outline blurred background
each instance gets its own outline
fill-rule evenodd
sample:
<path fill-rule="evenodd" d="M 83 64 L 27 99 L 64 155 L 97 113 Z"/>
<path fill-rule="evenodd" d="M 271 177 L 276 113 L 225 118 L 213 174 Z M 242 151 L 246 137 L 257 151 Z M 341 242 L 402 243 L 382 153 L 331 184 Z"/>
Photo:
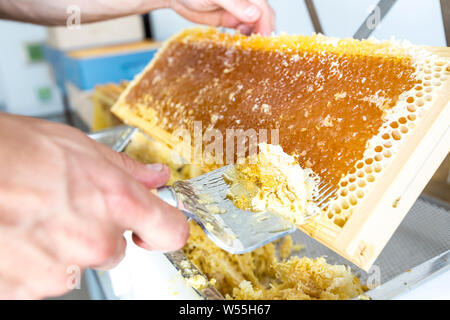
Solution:
<path fill-rule="evenodd" d="M 167 9 L 155 11 L 143 16 L 131 16 L 104 22 L 78 26 L 50 28 L 28 24 L 0 20 L 0 36 L 2 43 L 0 54 L 0 111 L 38 117 L 75 126 L 87 132 L 101 130 L 121 123 L 108 111 L 128 82 L 149 63 L 161 42 L 182 29 L 195 25 Z M 317 31 L 328 36 L 365 38 L 371 36 L 381 40 L 390 39 L 407 40 L 415 44 L 433 46 L 448 46 L 450 37 L 450 0 L 268 0 L 276 13 L 276 33 L 302 34 L 309 35 Z M 450 162 L 448 156 L 425 191 L 448 202 L 450 179 Z M 88 294 L 82 290 L 75 290 L 68 298 L 89 298 Z M 374 14 L 379 14 L 381 21 L 371 28 L 367 28 Z"/>
<path fill-rule="evenodd" d="M 132 16 L 111 21 L 86 25 L 82 25 L 78 28 L 69 28 L 65 27 L 49 28 L 28 24 L 0 20 L 0 36 L 3 50 L 0 51 L 0 110 L 14 113 L 51 118 L 57 118 L 66 113 L 66 121 L 77 121 L 69 118 L 75 112 L 75 118 L 82 118 L 86 131 L 92 127 L 92 106 L 85 106 L 91 102 L 89 96 L 97 85 L 109 83 L 119 83 L 123 80 L 129 80 L 148 63 L 157 47 L 157 42 L 162 41 L 182 29 L 194 25 L 168 9 L 154 11 L 146 16 Z M 340 37 L 352 37 L 377 3 L 377 0 L 316 0 L 312 1 L 296 0 L 269 0 L 277 15 L 276 32 L 284 32 L 292 34 L 311 34 L 316 31 L 320 31 L 326 35 Z M 375 28 L 371 36 L 380 39 L 406 39 L 416 44 L 435 46 L 447 46 L 441 7 L 446 5 L 447 0 L 390 0 L 393 4 L 386 16 Z"/>

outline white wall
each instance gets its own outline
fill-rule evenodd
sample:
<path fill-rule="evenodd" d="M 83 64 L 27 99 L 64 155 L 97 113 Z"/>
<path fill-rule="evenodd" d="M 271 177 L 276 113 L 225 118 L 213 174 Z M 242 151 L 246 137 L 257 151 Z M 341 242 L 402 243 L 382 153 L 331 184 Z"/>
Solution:
<path fill-rule="evenodd" d="M 389 39 L 393 36 L 398 39 L 406 39 L 416 44 L 422 44 L 438 46 L 446 46 L 439 0 L 397 0 L 385 18 L 378 26 L 373 33 L 372 36 L 379 39 Z M 351 37 L 379 0 L 315 0 L 317 11 L 324 29 L 325 34 L 338 37 Z"/>
<path fill-rule="evenodd" d="M 399 39 L 407 39 L 414 43 L 441 46 L 445 46 L 445 39 L 440 8 L 439 0 L 399 0 L 372 35 L 380 39 L 389 39 L 393 36 Z M 314 2 L 323 28 L 326 35 L 341 37 L 351 37 L 356 31 L 378 0 L 315 0 Z M 286 32 L 292 34 L 311 34 L 313 29 L 303 0 L 268 0 L 277 13 L 276 32 Z M 194 25 L 167 9 L 151 12 L 153 32 L 158 40 L 163 40 L 182 29 Z"/>
<path fill-rule="evenodd" d="M 45 62 L 39 63 L 29 63 L 25 48 L 26 43 L 40 42 L 44 42 L 46 38 L 46 28 L 33 25 L 0 20 L 0 37 L 1 41 L 0 60 L 0 101 L 3 100 L 6 106 L 6 111 L 13 113 L 29 115 L 43 115 L 62 111 L 62 106 L 61 97 L 57 88 L 52 79 L 49 67 Z M 37 90 L 42 87 L 50 87 L 52 91 L 52 99 L 48 101 L 43 102 L 39 100 Z"/>

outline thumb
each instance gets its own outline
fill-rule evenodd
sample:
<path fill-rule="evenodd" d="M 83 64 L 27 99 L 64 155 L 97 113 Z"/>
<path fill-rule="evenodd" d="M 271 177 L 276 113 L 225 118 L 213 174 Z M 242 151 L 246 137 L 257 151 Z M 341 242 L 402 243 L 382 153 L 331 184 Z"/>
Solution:
<path fill-rule="evenodd" d="M 117 190 L 113 191 L 108 198 L 109 207 L 117 224 L 124 229 L 133 231 L 133 238 L 138 245 L 147 249 L 162 251 L 172 251 L 181 248 L 185 243 L 189 235 L 189 225 L 184 215 L 177 209 L 169 205 L 150 192 L 147 188 L 155 188 L 164 185 L 169 178 L 170 172 L 167 166 L 160 164 L 156 164 L 144 165 L 132 159 L 125 154 L 116 152 L 101 144 L 97 146 L 104 156 L 116 167 L 121 168 L 124 173 L 120 179 L 123 185 Z M 141 183 L 138 183 L 128 178 L 131 176 Z"/>
<path fill-rule="evenodd" d="M 170 171 L 168 167 L 162 164 L 148 164 L 146 165 L 132 159 L 124 153 L 114 151 L 103 145 L 98 145 L 99 149 L 106 158 L 115 165 L 129 174 L 138 181 L 148 188 L 156 188 L 166 184 L 170 177 Z"/>
<path fill-rule="evenodd" d="M 119 227 L 124 230 L 130 230 L 142 240 L 142 243 L 136 243 L 147 249 L 162 251 L 172 251 L 181 248 L 185 243 L 189 235 L 189 225 L 186 218 L 183 213 L 179 210 L 160 199 L 141 184 L 128 177 L 130 177 L 127 173 L 123 173 L 114 179 L 121 181 L 111 186 L 113 188 L 106 199 L 109 210 L 114 220 Z"/>

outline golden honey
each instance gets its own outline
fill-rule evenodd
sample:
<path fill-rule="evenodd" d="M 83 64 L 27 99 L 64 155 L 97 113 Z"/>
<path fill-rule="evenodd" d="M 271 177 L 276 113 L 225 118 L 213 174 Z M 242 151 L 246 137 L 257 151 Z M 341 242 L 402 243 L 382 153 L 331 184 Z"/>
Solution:
<path fill-rule="evenodd" d="M 289 37 L 289 42 L 280 38 L 247 37 L 240 35 L 221 34 L 213 30 L 198 30 L 183 33 L 170 42 L 140 80 L 127 94 L 126 101 L 130 106 L 145 105 L 156 111 L 157 125 L 170 133 L 183 126 L 192 131 L 193 121 L 202 121 L 203 131 L 213 126 L 225 136 L 227 129 L 279 130 L 279 142 L 285 152 L 297 155 L 300 165 L 310 168 L 323 179 L 335 184 L 354 167 L 357 161 L 362 159 L 368 140 L 378 133 L 383 121 L 384 112 L 396 104 L 400 95 L 416 86 L 415 68 L 410 58 L 400 52 L 390 51 L 381 45 L 377 47 L 371 43 L 345 39 L 335 43 L 326 43 L 319 37 Z M 135 108 L 136 113 L 143 112 Z"/>

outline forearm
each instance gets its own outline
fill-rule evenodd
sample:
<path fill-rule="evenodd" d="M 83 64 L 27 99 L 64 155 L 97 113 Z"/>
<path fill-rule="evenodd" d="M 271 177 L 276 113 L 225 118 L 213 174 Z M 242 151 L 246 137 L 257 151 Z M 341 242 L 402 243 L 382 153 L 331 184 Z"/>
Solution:
<path fill-rule="evenodd" d="M 73 6 L 79 7 L 81 13 L 80 17 L 82 23 L 86 23 L 104 20 L 134 14 L 146 13 L 154 9 L 163 8 L 168 6 L 169 0 L 0 0 L 0 18 L 40 24 L 52 26 L 59 25 L 65 25 L 68 18 L 71 13 L 69 9 Z"/>

